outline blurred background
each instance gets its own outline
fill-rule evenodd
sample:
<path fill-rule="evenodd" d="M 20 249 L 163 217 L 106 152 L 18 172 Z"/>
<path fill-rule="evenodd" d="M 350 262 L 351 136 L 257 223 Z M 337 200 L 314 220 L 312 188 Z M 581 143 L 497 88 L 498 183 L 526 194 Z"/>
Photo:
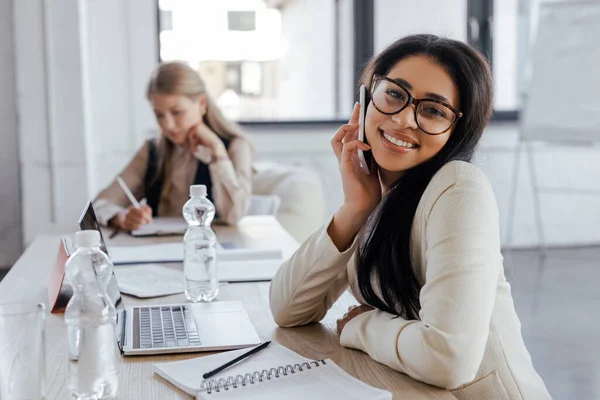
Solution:
<path fill-rule="evenodd" d="M 78 219 L 83 205 L 114 178 L 146 138 L 157 135 L 156 122 L 144 94 L 149 75 L 160 61 L 184 60 L 198 70 L 207 83 L 208 90 L 228 117 L 240 123 L 256 145 L 258 160 L 281 163 L 314 171 L 322 186 L 323 224 L 343 202 L 339 172 L 328 141 L 340 125 L 346 122 L 357 96 L 357 81 L 365 61 L 398 38 L 411 33 L 432 33 L 464 41 L 483 51 L 492 66 L 495 82 L 495 120 L 488 126 L 474 162 L 483 169 L 496 192 L 508 275 L 533 362 L 556 399 L 600 398 L 600 346 L 596 339 L 600 326 L 596 321 L 600 251 L 600 161 L 599 152 L 600 124 L 595 125 L 600 108 L 591 95 L 600 91 L 598 46 L 589 45 L 600 36 L 600 1 L 474 0 L 3 0 L 0 5 L 0 127 L 0 268 L 7 271 L 35 237 Z M 570 64 L 557 68 L 561 59 Z M 295 234 L 300 242 L 306 235 Z"/>

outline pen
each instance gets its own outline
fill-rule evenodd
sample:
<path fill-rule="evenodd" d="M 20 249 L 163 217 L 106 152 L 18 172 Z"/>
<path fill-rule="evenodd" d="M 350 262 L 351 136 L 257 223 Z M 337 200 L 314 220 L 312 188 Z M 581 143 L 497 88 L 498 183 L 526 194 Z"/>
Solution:
<path fill-rule="evenodd" d="M 119 184 L 128 198 L 129 200 L 135 208 L 140 208 L 140 204 L 136 199 L 132 192 L 131 191 L 119 175 L 116 179 Z"/>
<path fill-rule="evenodd" d="M 213 370 L 203 374 L 202 376 L 205 380 L 242 360 L 254 354 L 267 347 L 272 341 L 266 341 L 258 346 L 232 360 Z"/>

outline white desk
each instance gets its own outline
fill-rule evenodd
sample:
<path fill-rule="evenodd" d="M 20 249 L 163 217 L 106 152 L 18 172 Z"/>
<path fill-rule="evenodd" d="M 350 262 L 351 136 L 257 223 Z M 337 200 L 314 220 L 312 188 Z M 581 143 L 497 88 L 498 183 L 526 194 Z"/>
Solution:
<path fill-rule="evenodd" d="M 345 294 L 333 307 L 321 323 L 297 328 L 278 328 L 274 322 L 268 304 L 269 283 L 236 283 L 225 285 L 220 289 L 219 300 L 239 300 L 243 302 L 260 337 L 264 340 L 273 339 L 304 356 L 316 359 L 329 358 L 349 373 L 369 384 L 392 391 L 395 399 L 455 399 L 449 392 L 426 385 L 375 362 L 366 354 L 340 346 L 335 322 L 354 301 L 351 295 Z M 25 252 L 0 284 L 0 302 L 22 301 L 47 302 L 46 283 L 55 261 L 60 239 L 59 235 L 39 236 Z M 196 354 L 153 356 L 134 356 L 124 357 L 119 379 L 119 399 L 126 400 L 144 399 L 190 399 L 187 395 L 152 373 L 152 362 L 174 361 L 200 356 Z M 239 227 L 218 226 L 215 230 L 219 240 L 233 242 L 247 247 L 264 248 L 281 247 L 286 258 L 294 252 L 298 244 L 273 217 L 246 217 Z M 66 378 L 67 359 L 65 345 L 66 332 L 62 314 L 52 315 L 47 318 L 47 355 L 48 377 L 47 400 L 67 399 Z M 163 304 L 186 302 L 183 294 L 146 300 L 124 296 L 125 304 Z M 139 239 L 120 234 L 107 243 L 140 244 L 145 242 L 182 240 L 178 237 L 150 238 Z"/>

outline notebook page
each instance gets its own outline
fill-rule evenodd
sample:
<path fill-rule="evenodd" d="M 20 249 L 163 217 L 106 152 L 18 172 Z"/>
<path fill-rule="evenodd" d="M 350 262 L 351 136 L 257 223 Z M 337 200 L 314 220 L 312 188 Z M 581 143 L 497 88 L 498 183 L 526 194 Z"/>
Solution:
<path fill-rule="evenodd" d="M 170 268 L 156 264 L 144 264 L 140 265 L 119 267 L 114 270 L 117 278 L 119 288 L 121 292 L 142 298 L 156 297 L 180 293 L 184 291 L 184 279 L 182 270 Z"/>
<path fill-rule="evenodd" d="M 347 374 L 330 360 L 326 360 L 327 364 L 307 370 L 253 384 L 225 390 L 198 393 L 196 398 L 200 400 L 236 400 L 260 398 L 262 400 L 277 400 L 281 399 L 290 400 L 320 399 L 327 400 L 391 400 L 392 396 L 390 392 L 369 386 Z"/>
<path fill-rule="evenodd" d="M 201 357 L 182 361 L 154 364 L 154 372 L 192 396 L 196 395 L 196 392 L 201 390 L 202 375 L 224 364 L 249 350 L 249 348 L 224 352 L 209 356 Z M 292 365 L 313 360 L 304 357 L 272 341 L 269 346 L 250 357 L 215 375 L 210 379 L 217 379 L 249 373 L 286 365 Z"/>

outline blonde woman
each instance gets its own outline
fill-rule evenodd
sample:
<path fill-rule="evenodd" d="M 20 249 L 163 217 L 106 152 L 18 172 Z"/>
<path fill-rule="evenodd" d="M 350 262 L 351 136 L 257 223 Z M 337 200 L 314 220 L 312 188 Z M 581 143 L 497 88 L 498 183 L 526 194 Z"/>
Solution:
<path fill-rule="evenodd" d="M 146 204 L 139 208 L 133 206 L 115 180 L 97 196 L 93 206 L 101 223 L 129 231 L 137 229 L 157 216 L 180 216 L 183 205 L 188 200 L 189 186 L 193 184 L 206 184 L 208 189 L 208 196 L 215 204 L 217 217 L 229 224 L 234 224 L 246 214 L 250 204 L 253 148 L 248 138 L 243 134 L 238 126 L 226 120 L 206 92 L 204 83 L 198 73 L 186 64 L 178 62 L 169 62 L 159 66 L 152 75 L 147 88 L 147 97 L 153 108 L 161 133 L 158 138 L 146 141 L 120 175 L 138 200 L 146 198 Z"/>

